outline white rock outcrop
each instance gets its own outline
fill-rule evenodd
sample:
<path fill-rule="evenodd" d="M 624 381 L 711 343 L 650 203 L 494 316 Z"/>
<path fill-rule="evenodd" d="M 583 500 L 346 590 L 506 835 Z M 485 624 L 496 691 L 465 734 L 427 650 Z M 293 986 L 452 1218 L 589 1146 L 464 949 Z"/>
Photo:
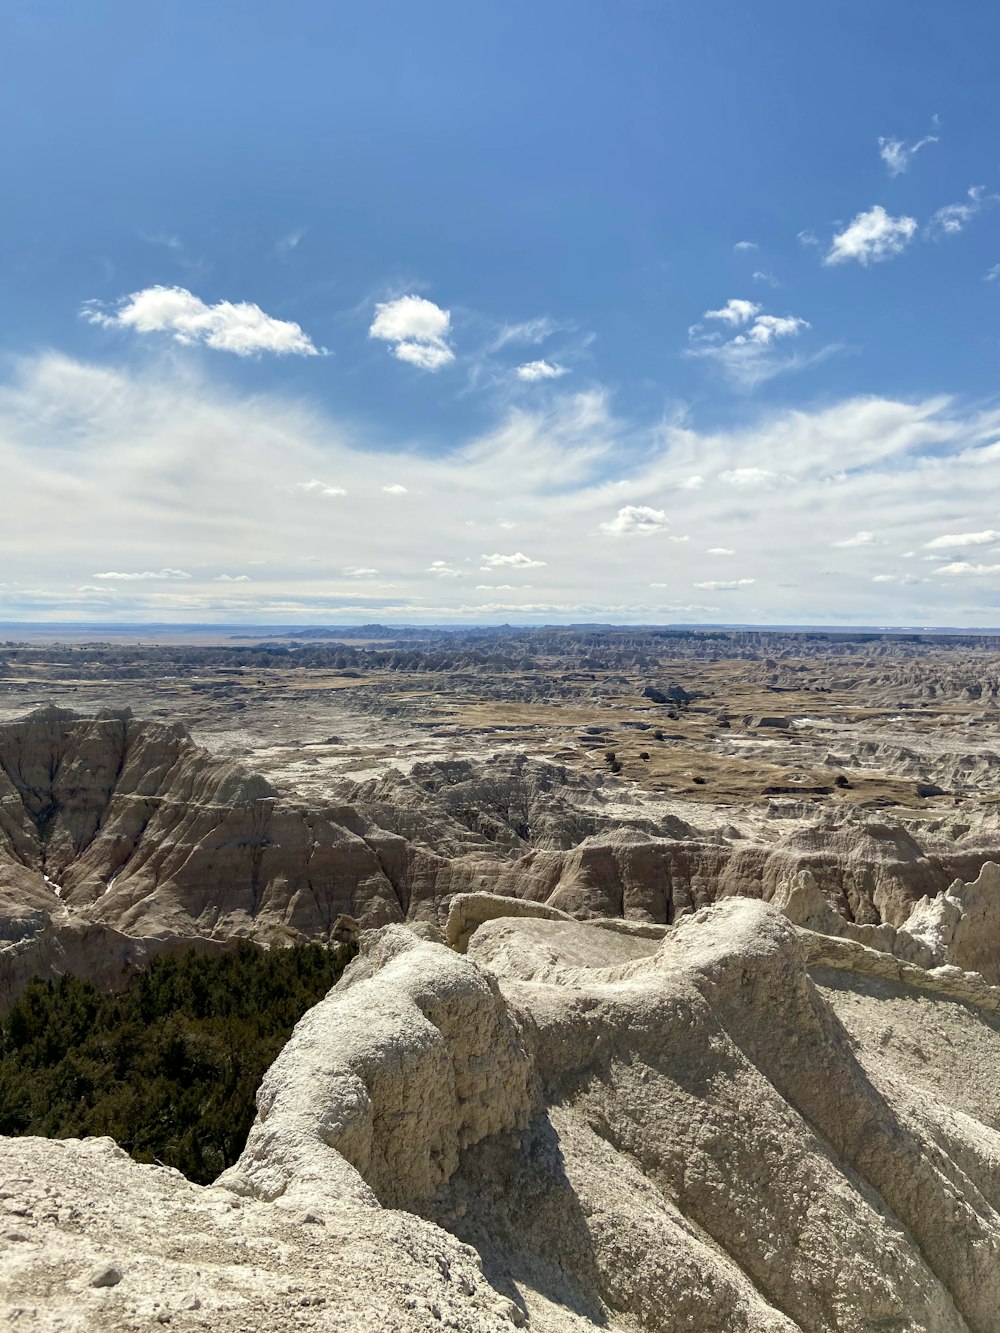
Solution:
<path fill-rule="evenodd" d="M 957 880 L 941 893 L 919 899 L 903 926 L 858 924 L 847 920 L 829 904 L 810 872 L 804 870 L 778 887 L 770 902 L 797 925 L 822 935 L 849 939 L 925 969 L 949 969 L 978 975 L 990 986 L 1000 985 L 1000 865 L 987 861 L 974 881 L 967 883 Z"/>
<path fill-rule="evenodd" d="M 493 902 L 460 908 L 466 956 L 395 925 L 363 936 L 364 951 L 331 994 L 304 1017 L 260 1089 L 258 1118 L 239 1163 L 208 1190 L 129 1160 L 109 1143 L 0 1142 L 0 1315 L 23 1309 L 29 1327 L 123 1330 L 167 1316 L 175 1329 L 530 1329 L 559 1333 L 598 1327 L 618 1333 L 996 1333 L 1000 1294 L 999 990 L 949 964 L 930 971 L 852 937 L 817 934 L 824 912 L 807 882 L 786 896 L 813 929 L 797 927 L 771 905 L 736 897 L 687 916 L 661 935 L 560 918 L 493 915 Z M 89 1286 L 94 1273 L 113 1266 L 122 1278 L 111 1286 Z"/>

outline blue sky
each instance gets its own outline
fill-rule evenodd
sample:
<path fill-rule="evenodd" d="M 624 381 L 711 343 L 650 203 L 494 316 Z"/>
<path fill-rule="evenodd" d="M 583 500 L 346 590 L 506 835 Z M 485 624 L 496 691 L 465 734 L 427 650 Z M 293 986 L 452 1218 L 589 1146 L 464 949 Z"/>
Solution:
<path fill-rule="evenodd" d="M 0 50 L 4 198 L 0 245 L 0 616 L 8 619 L 522 621 L 582 620 L 994 624 L 1000 597 L 1000 400 L 1000 105 L 994 91 L 1000 13 L 982 4 L 611 3 L 303 3 L 45 4 L 8 4 Z"/>

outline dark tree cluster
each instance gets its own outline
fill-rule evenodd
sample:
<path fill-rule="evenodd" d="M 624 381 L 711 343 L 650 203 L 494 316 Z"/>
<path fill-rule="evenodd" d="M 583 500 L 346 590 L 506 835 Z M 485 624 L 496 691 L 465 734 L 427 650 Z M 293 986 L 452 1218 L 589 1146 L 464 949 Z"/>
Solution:
<path fill-rule="evenodd" d="M 195 1182 L 207 1183 L 239 1158 L 255 1113 L 255 1095 L 264 1073 L 285 1044 L 296 1021 L 336 983 L 356 948 L 313 944 L 267 951 L 245 941 L 229 952 L 214 955 L 195 951 L 155 960 L 121 993 L 101 993 L 92 983 L 67 974 L 54 983 L 35 979 L 0 1023 L 0 1134 L 62 1138 L 109 1134 L 140 1162 L 158 1161 L 178 1169 Z"/>

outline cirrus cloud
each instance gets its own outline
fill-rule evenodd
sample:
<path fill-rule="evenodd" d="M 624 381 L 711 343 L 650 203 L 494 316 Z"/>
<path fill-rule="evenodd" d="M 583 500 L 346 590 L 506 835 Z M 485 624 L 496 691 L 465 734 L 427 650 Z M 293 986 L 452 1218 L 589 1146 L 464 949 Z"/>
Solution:
<path fill-rule="evenodd" d="M 879 136 L 879 155 L 886 167 L 890 176 L 894 177 L 906 172 L 914 156 L 925 146 L 939 142 L 938 135 L 929 135 L 916 142 L 908 145 L 903 141 L 895 138 Z"/>
<path fill-rule="evenodd" d="M 1000 531 L 989 529 L 976 532 L 966 532 L 954 534 L 944 534 L 929 541 L 924 544 L 926 549 L 949 549 L 972 546 L 988 545 L 993 543 L 1000 542 Z"/>
<path fill-rule="evenodd" d="M 329 498 L 341 497 L 347 494 L 346 490 L 338 486 L 316 479 L 312 479 L 308 481 L 295 483 L 290 487 L 291 491 L 318 495 Z"/>
<path fill-rule="evenodd" d="M 163 568 L 156 571 L 127 572 L 111 571 L 96 573 L 92 576 L 98 580 L 130 582 L 135 581 L 163 581 L 188 580 L 192 578 L 191 574 L 181 569 L 173 568 Z"/>
<path fill-rule="evenodd" d="M 518 366 L 515 372 L 518 378 L 526 382 L 537 382 L 561 377 L 568 373 L 567 367 L 543 359 L 539 359 Z"/>

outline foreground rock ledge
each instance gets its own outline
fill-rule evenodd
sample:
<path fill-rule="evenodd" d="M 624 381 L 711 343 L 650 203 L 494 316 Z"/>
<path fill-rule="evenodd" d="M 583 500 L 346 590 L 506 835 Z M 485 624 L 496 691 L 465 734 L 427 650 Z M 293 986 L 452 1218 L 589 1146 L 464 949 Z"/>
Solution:
<path fill-rule="evenodd" d="M 897 979 L 917 970 L 873 949 L 843 938 L 825 950 L 768 905 L 733 899 L 684 918 L 660 940 L 563 919 L 493 918 L 471 933 L 464 957 L 396 925 L 379 932 L 328 998 L 305 1015 L 259 1090 L 259 1115 L 240 1163 L 211 1188 L 196 1188 L 172 1171 L 135 1165 L 108 1141 L 5 1140 L 0 1147 L 0 1310 L 31 1328 L 127 1330 L 169 1322 L 174 1329 L 570 1329 L 942 1333 L 995 1333 L 1000 1302 L 1000 1143 L 996 1078 L 1000 1033 L 990 1007 L 956 1000 L 926 971 L 918 988 Z M 122 1275 L 112 1286 L 90 1285 L 110 1265 Z"/>

